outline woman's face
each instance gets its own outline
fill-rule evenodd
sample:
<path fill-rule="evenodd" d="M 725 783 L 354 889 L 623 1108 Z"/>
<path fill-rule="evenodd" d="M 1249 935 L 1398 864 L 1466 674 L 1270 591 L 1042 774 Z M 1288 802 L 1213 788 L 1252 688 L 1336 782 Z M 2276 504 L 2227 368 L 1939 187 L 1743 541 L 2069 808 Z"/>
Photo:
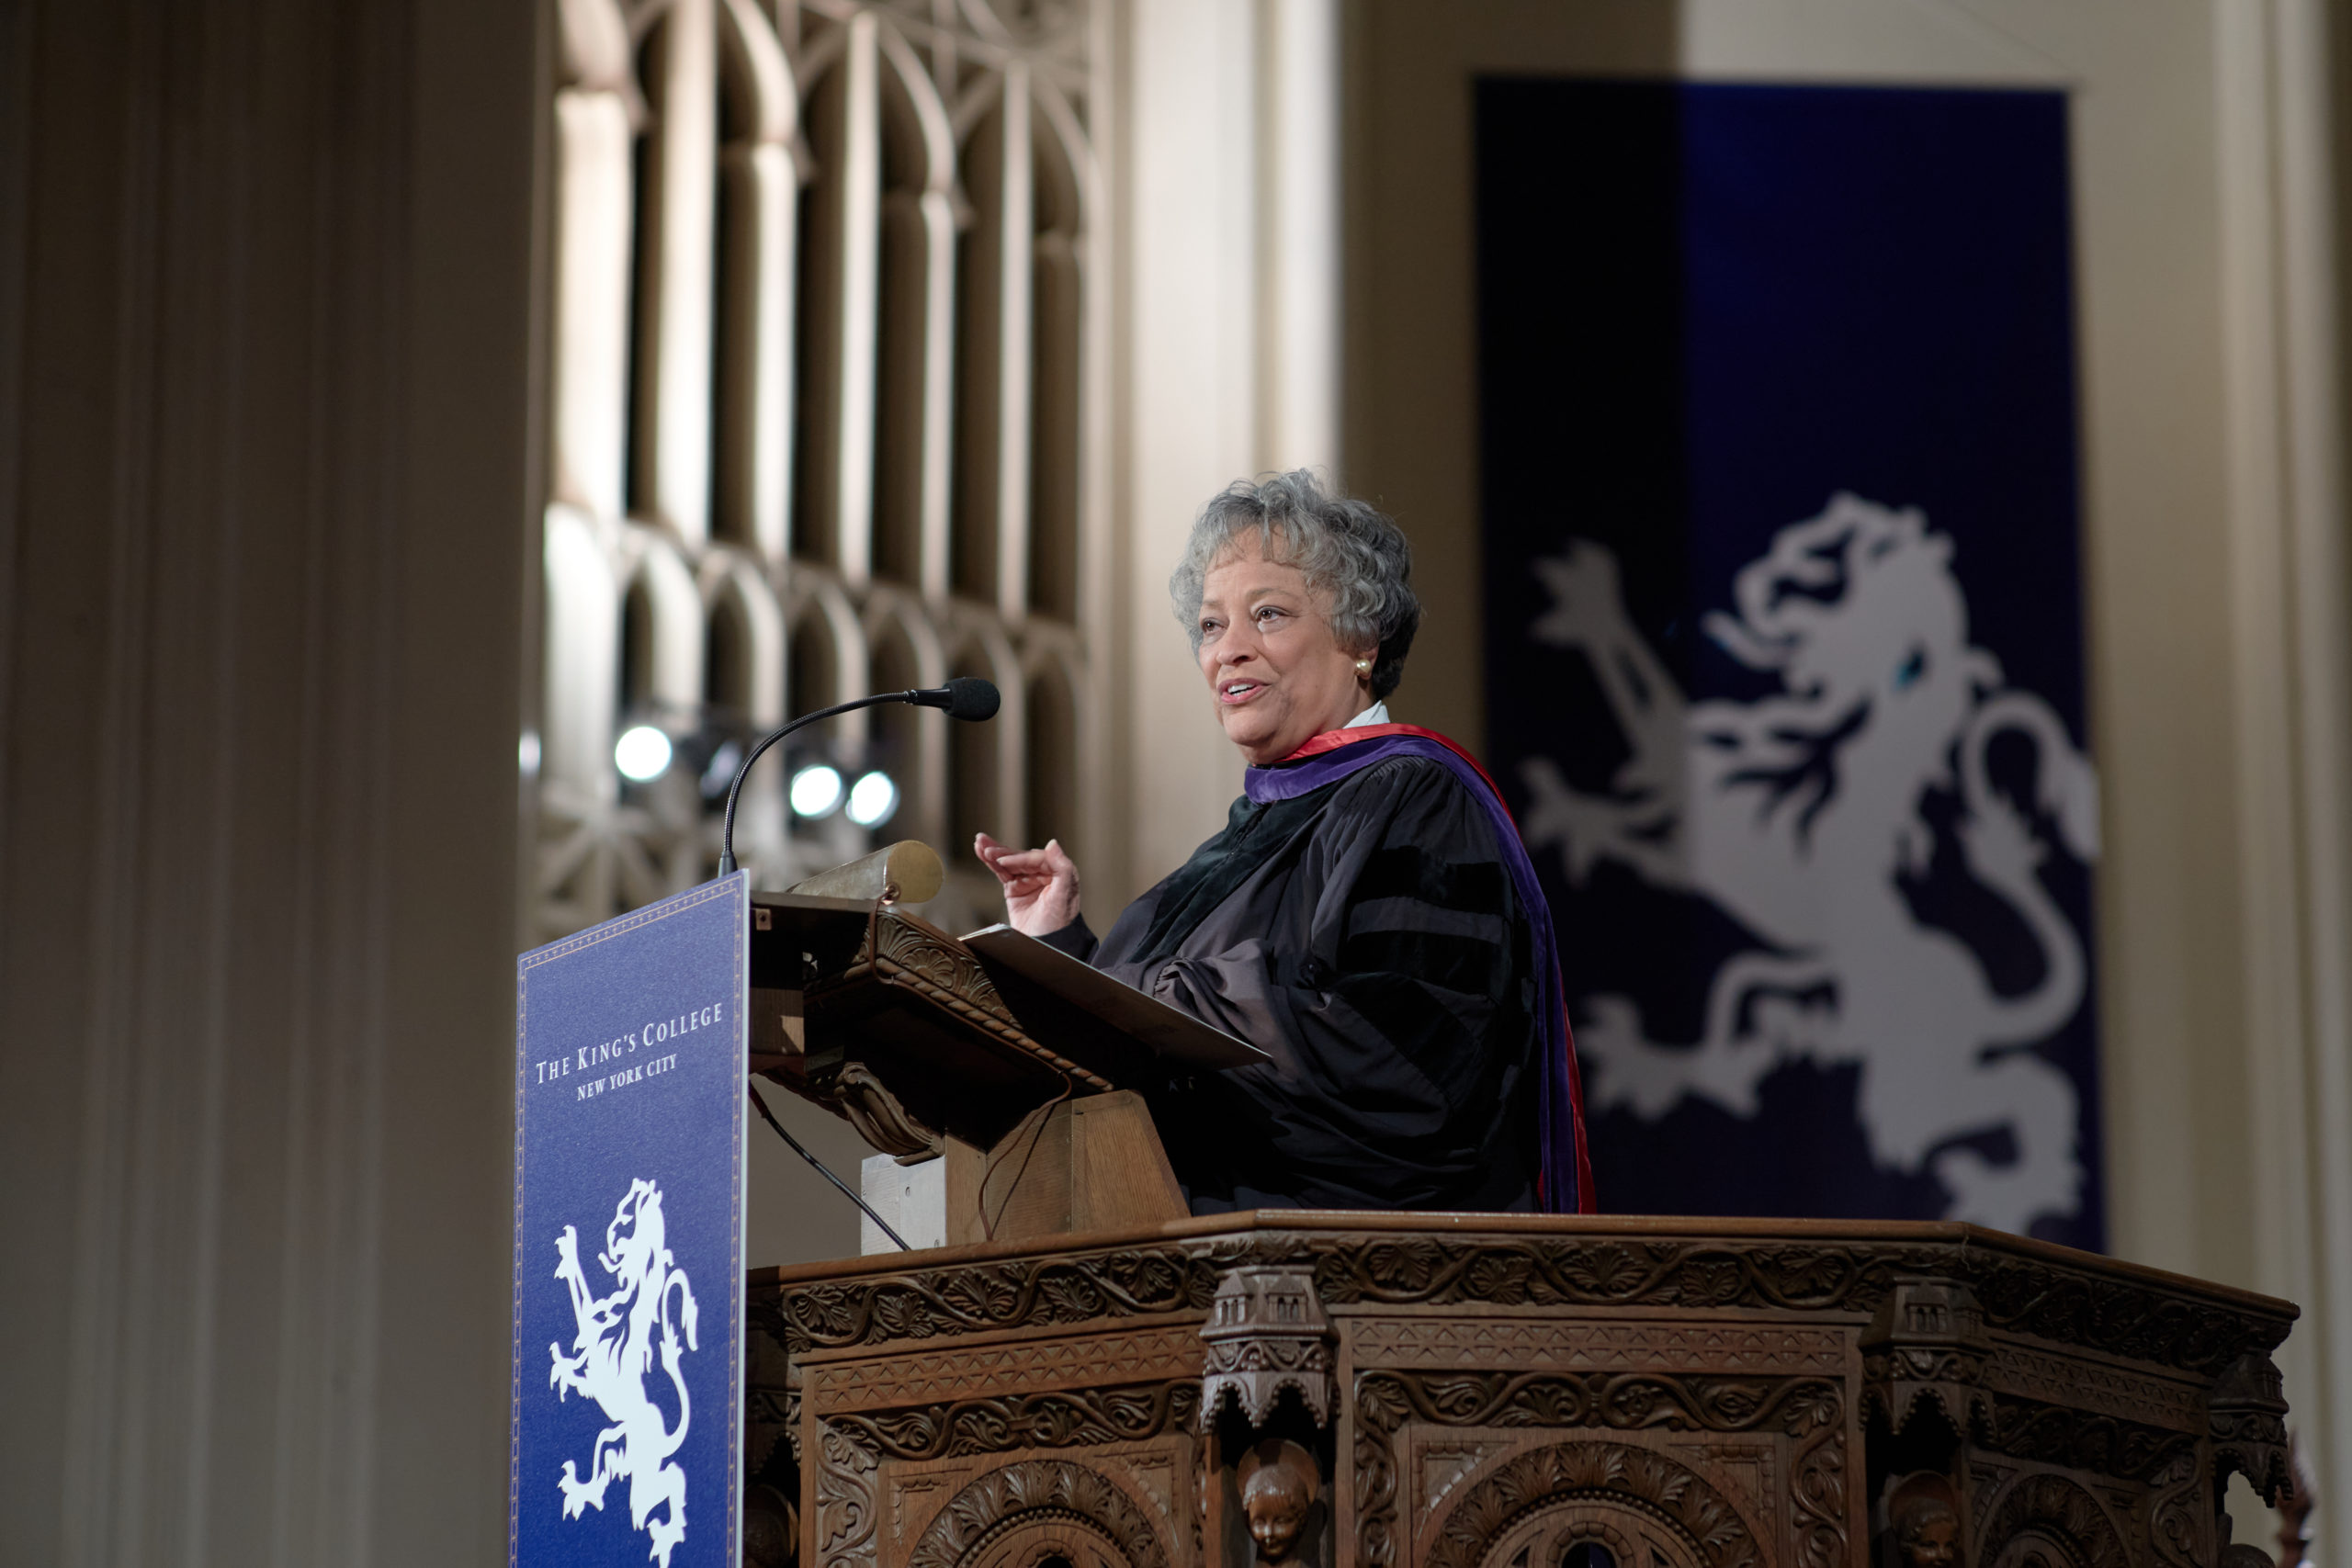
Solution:
<path fill-rule="evenodd" d="M 1242 536 L 1206 572 L 1200 615 L 1200 664 L 1226 733 L 1253 764 L 1275 761 L 1317 733 L 1342 726 L 1368 703 L 1368 688 L 1353 665 L 1372 650 L 1341 648 L 1328 619 L 1328 596 L 1312 592 L 1302 570 L 1264 556 L 1261 532 Z"/>

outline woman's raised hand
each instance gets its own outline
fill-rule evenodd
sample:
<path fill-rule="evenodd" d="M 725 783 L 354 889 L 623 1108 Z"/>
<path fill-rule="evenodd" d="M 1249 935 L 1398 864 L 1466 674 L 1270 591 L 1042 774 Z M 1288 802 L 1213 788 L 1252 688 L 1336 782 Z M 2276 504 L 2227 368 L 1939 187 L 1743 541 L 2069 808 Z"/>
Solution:
<path fill-rule="evenodd" d="M 1010 924 L 1028 935 L 1043 936 L 1069 925 L 1080 912 L 1079 869 L 1055 840 L 1040 850 L 1010 851 L 983 831 L 976 836 L 975 852 L 999 878 L 1003 889 Z"/>

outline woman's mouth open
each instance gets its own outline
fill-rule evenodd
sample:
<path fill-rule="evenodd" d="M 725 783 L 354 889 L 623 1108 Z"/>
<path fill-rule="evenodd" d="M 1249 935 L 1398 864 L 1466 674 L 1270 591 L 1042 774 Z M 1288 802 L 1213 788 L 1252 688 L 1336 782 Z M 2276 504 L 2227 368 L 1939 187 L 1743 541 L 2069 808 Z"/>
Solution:
<path fill-rule="evenodd" d="M 1219 703 L 1228 706 L 1246 703 L 1264 689 L 1261 683 L 1247 679 L 1232 679 L 1220 683 L 1217 693 Z"/>

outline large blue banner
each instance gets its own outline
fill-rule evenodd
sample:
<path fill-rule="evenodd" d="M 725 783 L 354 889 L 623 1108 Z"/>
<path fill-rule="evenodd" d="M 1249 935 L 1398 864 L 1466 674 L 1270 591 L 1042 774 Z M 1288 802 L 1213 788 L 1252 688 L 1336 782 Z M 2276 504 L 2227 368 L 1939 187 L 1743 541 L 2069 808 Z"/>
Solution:
<path fill-rule="evenodd" d="M 748 1069 L 748 873 L 697 887 L 521 956 L 518 970 L 510 1561 L 519 1566 L 658 1563 L 662 1568 L 737 1568 L 740 1559 L 744 1087 Z"/>
<path fill-rule="evenodd" d="M 1490 750 L 1552 897 L 1587 1085 L 1600 1200 L 1608 1211 L 1957 1218 L 2096 1248 L 2103 1243 L 2090 886 L 2098 802 L 2086 747 L 2065 100 L 2055 93 L 1487 80 L 1477 96 L 1481 423 Z"/>

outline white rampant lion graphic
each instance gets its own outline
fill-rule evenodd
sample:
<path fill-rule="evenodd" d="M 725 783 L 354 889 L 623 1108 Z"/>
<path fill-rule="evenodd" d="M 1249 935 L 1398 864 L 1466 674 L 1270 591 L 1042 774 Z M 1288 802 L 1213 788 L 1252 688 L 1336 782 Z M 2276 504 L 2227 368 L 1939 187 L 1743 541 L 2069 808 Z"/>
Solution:
<path fill-rule="evenodd" d="M 1969 644 L 1965 599 L 1949 566 L 1953 544 L 1923 519 L 1839 493 L 1820 516 L 1787 527 L 1735 581 L 1738 615 L 1709 615 L 1708 635 L 1747 668 L 1777 676 L 1782 694 L 1750 702 L 1689 702 L 1626 615 L 1611 554 L 1586 540 L 1537 565 L 1555 604 L 1530 627 L 1533 639 L 1586 656 L 1632 752 L 1601 794 L 1577 792 L 1549 760 L 1526 762 L 1528 844 L 1556 847 L 1571 886 L 1607 859 L 1658 886 L 1711 899 L 1764 945 L 1724 962 L 1710 984 L 1702 1037 L 1694 1048 L 1655 1043 L 1628 997 L 1602 994 L 1577 1019 L 1577 1041 L 1595 1067 L 1594 1101 L 1655 1119 L 1688 1095 L 1752 1116 L 1761 1079 L 1786 1061 L 1860 1065 L 1859 1119 L 1880 1165 L 1932 1174 L 1953 1198 L 1950 1215 L 2018 1233 L 2081 1208 L 2076 1091 L 2070 1078 L 2032 1049 L 2072 1020 L 2086 991 L 2084 941 L 2036 875 L 2050 851 L 2034 829 L 2039 816 L 2080 860 L 2097 855 L 2095 777 L 2050 705 L 2031 693 L 2006 689 L 1997 660 Z M 1958 791 L 1957 835 L 1968 873 L 2021 916 L 2042 953 L 2041 978 L 2027 995 L 2000 997 L 1970 946 L 1914 917 L 1898 879 L 1925 873 L 1936 837 L 1921 808 L 1928 790 Z M 2012 801 L 1987 779 L 1987 746 L 2004 731 L 2027 737 L 2037 751 L 2032 803 Z M 2000 1163 L 1963 1140 L 2006 1131 L 2016 1157 Z"/>
<path fill-rule="evenodd" d="M 603 1509 L 606 1487 L 615 1479 L 628 1479 L 632 1527 L 648 1532 L 653 1544 L 649 1555 L 667 1568 L 673 1551 L 685 1535 L 685 1473 L 670 1461 L 687 1437 L 691 1410 L 681 1362 L 685 1351 L 696 1349 L 697 1306 L 687 1278 L 666 1246 L 661 1193 L 653 1181 L 637 1179 L 617 1207 L 597 1261 L 619 1284 L 608 1297 L 592 1298 L 578 1260 L 576 1229 L 567 1224 L 555 1242 L 560 1260 L 555 1277 L 569 1284 L 577 1327 L 572 1355 L 551 1343 L 551 1380 L 560 1400 L 572 1391 L 596 1400 L 612 1424 L 598 1434 L 593 1451 L 593 1473 L 583 1483 L 568 1459 L 560 1478 L 565 1518 L 579 1517 L 589 1506 Z M 678 1423 L 673 1431 L 645 1387 L 657 1354 L 677 1396 Z M 678 1297 L 677 1320 L 672 1319 L 672 1296 Z"/>

